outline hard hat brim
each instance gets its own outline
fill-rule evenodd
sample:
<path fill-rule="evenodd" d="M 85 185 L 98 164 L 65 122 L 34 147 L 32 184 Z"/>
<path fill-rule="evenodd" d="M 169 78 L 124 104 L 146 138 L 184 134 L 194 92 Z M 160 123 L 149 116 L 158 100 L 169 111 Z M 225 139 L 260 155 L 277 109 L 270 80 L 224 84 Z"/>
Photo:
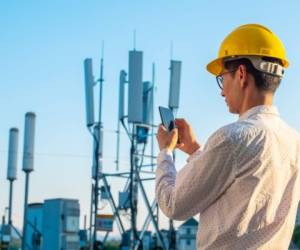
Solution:
<path fill-rule="evenodd" d="M 207 71 L 216 76 L 220 75 L 223 72 L 224 68 L 222 60 L 224 58 L 218 58 L 212 61 L 208 64 L 207 65 L 206 67 Z"/>

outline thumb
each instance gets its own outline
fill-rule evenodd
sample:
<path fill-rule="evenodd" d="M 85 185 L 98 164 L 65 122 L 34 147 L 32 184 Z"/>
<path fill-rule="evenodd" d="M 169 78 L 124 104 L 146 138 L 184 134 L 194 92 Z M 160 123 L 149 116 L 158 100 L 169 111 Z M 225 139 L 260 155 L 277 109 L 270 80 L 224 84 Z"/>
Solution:
<path fill-rule="evenodd" d="M 179 143 L 175 146 L 180 149 L 184 147 L 184 143 Z"/>

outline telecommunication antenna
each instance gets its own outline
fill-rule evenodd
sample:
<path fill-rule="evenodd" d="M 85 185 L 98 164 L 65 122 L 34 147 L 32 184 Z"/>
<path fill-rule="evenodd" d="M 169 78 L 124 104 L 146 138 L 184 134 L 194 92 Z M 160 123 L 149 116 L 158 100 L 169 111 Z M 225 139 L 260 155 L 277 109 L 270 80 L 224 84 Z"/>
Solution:
<path fill-rule="evenodd" d="M 170 67 L 170 78 L 169 97 L 169 101 L 168 105 L 171 110 L 173 111 L 174 115 L 176 118 L 176 114 L 179 107 L 180 91 L 181 66 L 181 61 L 176 61 L 172 59 L 171 58 Z M 175 250 L 176 248 L 176 235 L 174 227 L 173 221 L 171 218 L 169 221 L 169 249 L 171 250 Z M 175 151 L 173 151 L 173 157 L 175 163 Z M 171 56 L 173 52 L 173 43 L 172 46 L 171 52 Z"/>
<path fill-rule="evenodd" d="M 136 49 L 136 30 L 134 30 L 133 37 L 133 47 L 135 51 Z"/>
<path fill-rule="evenodd" d="M 24 209 L 23 229 L 22 246 L 22 250 L 26 250 L 26 240 L 27 222 L 28 195 L 29 191 L 29 175 L 34 169 L 34 151 L 35 129 L 35 125 L 36 115 L 32 112 L 27 112 L 25 116 L 25 131 L 24 138 L 23 159 L 23 167 L 22 169 L 25 173 L 26 178 L 25 183 L 25 188 Z"/>
<path fill-rule="evenodd" d="M 17 128 L 11 128 L 9 132 L 9 145 L 8 158 L 7 179 L 10 183 L 9 196 L 9 210 L 8 221 L 9 225 L 12 225 L 12 211 L 13 205 L 12 207 L 13 197 L 13 183 L 17 178 L 17 167 L 18 147 L 18 136 L 19 132 Z"/>

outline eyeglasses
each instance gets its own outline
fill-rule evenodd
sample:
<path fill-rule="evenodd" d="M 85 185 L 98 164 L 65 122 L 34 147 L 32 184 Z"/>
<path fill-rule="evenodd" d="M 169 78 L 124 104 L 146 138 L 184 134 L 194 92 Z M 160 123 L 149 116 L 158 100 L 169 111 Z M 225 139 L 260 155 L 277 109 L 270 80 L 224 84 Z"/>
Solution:
<path fill-rule="evenodd" d="M 217 76 L 216 75 L 216 79 L 217 83 L 221 90 L 223 90 L 223 85 L 224 77 L 223 77 L 225 74 L 234 72 L 238 69 L 233 69 L 235 70 L 228 71 L 221 74 Z"/>

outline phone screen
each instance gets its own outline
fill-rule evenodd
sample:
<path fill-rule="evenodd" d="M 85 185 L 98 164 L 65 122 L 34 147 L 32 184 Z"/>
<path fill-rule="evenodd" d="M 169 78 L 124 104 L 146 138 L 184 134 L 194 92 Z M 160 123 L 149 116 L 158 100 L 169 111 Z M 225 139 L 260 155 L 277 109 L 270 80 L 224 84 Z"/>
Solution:
<path fill-rule="evenodd" d="M 172 110 L 168 108 L 162 107 L 160 105 L 159 110 L 162 122 L 165 128 L 169 131 L 171 131 L 174 127 L 175 129 L 175 119 Z"/>

